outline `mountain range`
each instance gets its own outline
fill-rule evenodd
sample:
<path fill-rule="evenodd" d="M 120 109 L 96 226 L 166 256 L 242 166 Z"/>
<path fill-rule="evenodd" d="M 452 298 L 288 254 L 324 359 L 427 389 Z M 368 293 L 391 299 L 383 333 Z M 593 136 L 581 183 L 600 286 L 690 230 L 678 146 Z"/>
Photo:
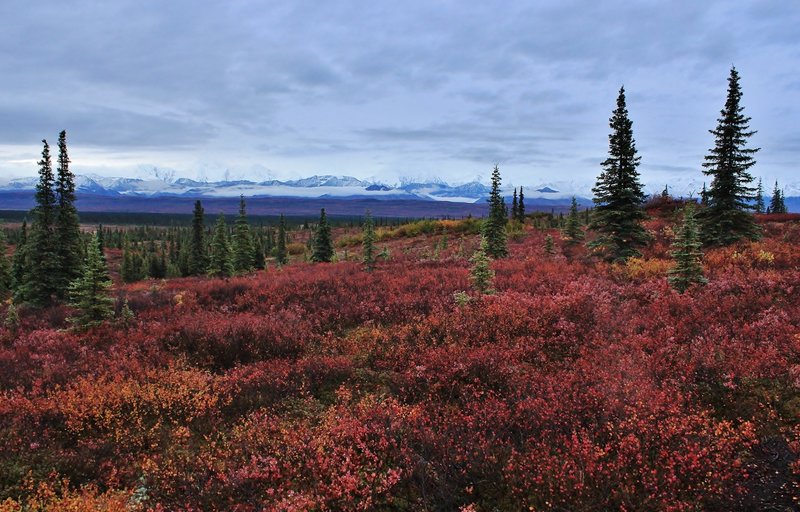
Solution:
<path fill-rule="evenodd" d="M 360 179 L 350 176 L 318 175 L 295 180 L 271 180 L 259 182 L 244 180 L 206 182 L 183 178 L 171 180 L 111 177 L 92 175 L 78 175 L 75 180 L 77 192 L 96 195 L 117 196 L 161 197 L 175 196 L 204 198 L 219 197 L 277 197 L 338 198 L 402 199 L 472 203 L 484 200 L 490 192 L 490 187 L 477 181 L 453 186 L 440 181 L 417 182 L 407 180 L 395 186 Z M 559 200 L 569 199 L 573 195 L 582 195 L 573 183 L 549 183 L 525 190 L 526 197 Z M 0 191 L 15 191 L 34 190 L 38 177 L 12 179 L 0 184 Z M 506 191 L 510 196 L 512 191 L 509 187 Z"/>
<path fill-rule="evenodd" d="M 182 178 L 173 179 L 110 177 L 94 175 L 77 175 L 75 179 L 79 200 L 101 204 L 132 205 L 186 199 L 218 200 L 226 204 L 242 195 L 250 202 L 254 199 L 282 199 L 281 203 L 288 204 L 293 200 L 304 199 L 315 204 L 333 200 L 344 205 L 346 201 L 387 203 L 409 202 L 415 203 L 426 202 L 472 204 L 483 207 L 491 188 L 478 180 L 453 186 L 442 181 L 423 181 L 405 180 L 393 185 L 348 176 L 318 175 L 300 179 L 283 181 L 272 179 L 265 181 L 234 180 L 209 182 Z M 576 196 L 582 206 L 591 205 L 591 188 L 585 185 L 567 181 L 541 183 L 532 187 L 524 187 L 527 209 L 561 210 L 568 205 L 572 196 Z M 30 207 L 38 177 L 0 180 L 0 209 L 26 209 Z M 786 203 L 791 211 L 800 211 L 800 186 L 795 184 L 785 188 Z M 424 207 L 425 211 L 473 210 L 450 206 L 429 204 Z M 678 183 L 671 190 L 697 190 L 702 183 Z M 514 187 L 508 186 L 503 189 L 504 196 L 510 197 Z"/>

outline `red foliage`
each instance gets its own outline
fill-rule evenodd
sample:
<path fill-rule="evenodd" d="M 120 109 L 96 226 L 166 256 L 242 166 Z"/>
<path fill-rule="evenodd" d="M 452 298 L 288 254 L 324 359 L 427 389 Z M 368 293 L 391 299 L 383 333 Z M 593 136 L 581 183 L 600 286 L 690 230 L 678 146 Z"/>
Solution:
<path fill-rule="evenodd" d="M 83 333 L 63 331 L 63 310 L 21 312 L 22 324 L 16 333 L 0 329 L 0 508 L 109 510 L 119 506 L 157 510 L 644 510 L 753 509 L 764 506 L 792 506 L 790 482 L 800 474 L 800 380 L 800 230 L 795 223 L 765 217 L 764 240 L 705 252 L 706 286 L 681 295 L 670 288 L 664 274 L 672 234 L 667 205 L 663 216 L 647 224 L 656 239 L 642 259 L 622 267 L 593 262 L 580 247 L 549 256 L 542 251 L 545 233 L 529 230 L 511 246 L 511 258 L 494 262 L 496 295 L 455 302 L 453 293 L 469 289 L 468 262 L 450 246 L 446 260 L 431 258 L 433 240 L 424 236 L 389 241 L 393 259 L 368 273 L 351 261 L 329 265 L 297 264 L 227 281 L 193 278 L 130 285 L 123 290 L 136 317 L 129 325 L 111 323 Z M 763 456 L 771 445 L 782 447 L 781 458 Z"/>

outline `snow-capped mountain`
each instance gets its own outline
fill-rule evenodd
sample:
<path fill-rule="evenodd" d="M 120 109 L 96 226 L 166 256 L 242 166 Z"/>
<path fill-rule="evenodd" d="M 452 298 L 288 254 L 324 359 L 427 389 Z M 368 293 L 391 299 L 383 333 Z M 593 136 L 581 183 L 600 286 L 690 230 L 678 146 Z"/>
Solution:
<path fill-rule="evenodd" d="M 272 179 L 265 181 L 234 180 L 210 182 L 184 178 L 162 177 L 144 178 L 106 177 L 94 175 L 78 175 L 75 180 L 78 193 L 101 196 L 230 198 L 242 195 L 249 197 L 286 197 L 360 199 L 403 199 L 473 203 L 485 201 L 489 194 L 491 187 L 477 180 L 457 185 L 450 185 L 440 180 L 428 181 L 402 180 L 400 184 L 390 185 L 374 181 L 362 180 L 351 176 L 317 175 L 300 179 L 283 181 Z M 591 184 L 564 180 L 542 182 L 524 186 L 525 199 L 556 204 L 567 202 L 575 195 L 580 203 L 586 205 L 592 195 Z M 0 192 L 34 190 L 38 180 L 35 176 L 0 181 Z M 702 182 L 693 181 L 672 183 L 669 189 L 673 194 L 698 197 Z M 800 196 L 800 182 L 782 186 L 786 199 Z M 645 192 L 651 194 L 660 194 L 664 185 L 645 184 Z M 508 185 L 501 190 L 508 199 L 513 193 L 514 185 Z M 771 190 L 764 186 L 764 195 L 769 197 Z"/>
<path fill-rule="evenodd" d="M 171 180 L 115 177 L 104 177 L 93 175 L 80 175 L 75 178 L 78 193 L 109 196 L 164 197 L 176 196 L 189 197 L 215 197 L 219 198 L 244 196 L 251 197 L 310 197 L 395 199 L 440 200 L 474 202 L 480 200 L 488 189 L 484 186 L 463 189 L 442 184 L 420 184 L 416 189 L 412 187 L 406 189 L 362 180 L 349 176 L 318 175 L 300 179 L 287 181 L 271 180 L 260 182 L 245 180 L 206 182 L 183 178 Z M 38 178 L 18 178 L 0 184 L 0 191 L 13 191 L 34 190 Z"/>

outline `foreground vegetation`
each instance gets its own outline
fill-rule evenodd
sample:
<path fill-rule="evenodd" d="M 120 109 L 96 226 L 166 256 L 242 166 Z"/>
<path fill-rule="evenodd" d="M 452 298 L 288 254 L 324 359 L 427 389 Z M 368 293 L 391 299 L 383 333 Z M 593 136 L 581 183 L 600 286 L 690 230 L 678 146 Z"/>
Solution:
<path fill-rule="evenodd" d="M 117 318 L 80 334 L 67 329 L 68 310 L 60 305 L 43 310 L 19 308 L 18 320 L 0 329 L 0 496 L 0 510 L 638 510 L 753 509 L 791 505 L 800 471 L 800 301 L 796 300 L 800 273 L 800 224 L 762 220 L 763 238 L 705 252 L 706 285 L 681 294 L 669 286 L 670 247 L 679 214 L 667 208 L 662 216 L 644 222 L 653 242 L 623 265 L 598 262 L 556 231 L 526 227 L 509 241 L 509 258 L 492 262 L 494 295 L 471 293 L 469 257 L 479 245 L 479 235 L 437 232 L 386 236 L 392 256 L 368 273 L 360 262 L 317 264 L 299 262 L 232 279 L 186 278 L 118 285 Z M 544 250 L 547 235 L 555 240 L 551 255 Z M 130 312 L 120 315 L 124 296 Z"/>

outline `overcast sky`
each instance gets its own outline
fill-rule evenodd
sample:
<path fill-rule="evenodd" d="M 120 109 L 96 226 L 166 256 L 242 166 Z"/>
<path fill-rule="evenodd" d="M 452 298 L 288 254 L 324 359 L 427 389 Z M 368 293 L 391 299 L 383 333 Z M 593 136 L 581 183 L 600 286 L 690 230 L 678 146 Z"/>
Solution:
<path fill-rule="evenodd" d="M 142 0 L 49 1 L 1 0 L 0 17 L 0 173 L 9 176 L 34 175 L 43 137 L 54 143 L 60 130 L 67 129 L 75 172 L 109 175 L 141 175 L 154 166 L 191 178 L 284 178 L 330 173 L 394 182 L 402 176 L 462 182 L 487 177 L 497 162 L 507 183 L 530 185 L 567 179 L 592 185 L 607 151 L 608 122 L 620 85 L 625 86 L 645 183 L 654 188 L 668 181 L 701 182 L 700 164 L 713 139 L 709 133 L 724 103 L 729 69 L 734 63 L 742 77 L 744 107 L 758 133 L 750 142 L 762 148 L 752 173 L 771 181 L 796 182 L 800 151 L 800 5 L 796 0 L 610 1 L 581 0 L 460 2 L 441 0 L 372 1 Z"/>

